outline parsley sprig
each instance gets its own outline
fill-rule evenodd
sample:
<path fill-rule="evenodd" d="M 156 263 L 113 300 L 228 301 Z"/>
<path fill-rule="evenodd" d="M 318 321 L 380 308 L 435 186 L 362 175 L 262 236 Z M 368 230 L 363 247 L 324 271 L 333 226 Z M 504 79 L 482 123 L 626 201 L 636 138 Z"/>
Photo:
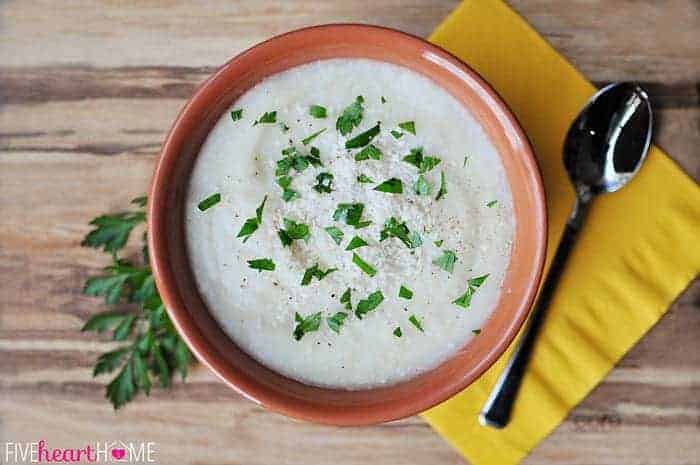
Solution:
<path fill-rule="evenodd" d="M 117 307 L 94 315 L 82 326 L 82 331 L 111 332 L 113 340 L 126 343 L 99 356 L 93 369 L 93 376 L 118 372 L 106 387 L 106 395 L 116 410 L 131 401 L 139 391 L 149 394 L 154 382 L 165 388 L 170 386 L 173 375 L 178 372 L 185 380 L 192 357 L 187 347 L 177 333 L 165 310 L 163 303 L 157 291 L 150 267 L 147 262 L 148 253 L 143 235 L 143 257 L 138 263 L 119 258 L 118 253 L 127 243 L 131 232 L 145 221 L 145 211 L 140 210 L 100 216 L 90 223 L 94 228 L 83 240 L 81 245 L 101 249 L 112 255 L 112 264 L 106 267 L 103 275 L 91 277 L 87 280 L 83 291 L 86 295 L 104 297 L 106 304 Z M 145 207 L 146 197 L 141 197 L 131 202 L 141 207 Z M 132 310 L 135 303 L 138 310 Z"/>

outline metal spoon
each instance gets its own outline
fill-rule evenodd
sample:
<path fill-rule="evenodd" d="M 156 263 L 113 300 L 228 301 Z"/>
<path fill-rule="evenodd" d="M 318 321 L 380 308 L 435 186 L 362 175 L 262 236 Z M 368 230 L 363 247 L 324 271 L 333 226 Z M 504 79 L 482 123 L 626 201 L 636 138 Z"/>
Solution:
<path fill-rule="evenodd" d="M 647 94 L 639 85 L 632 83 L 616 83 L 603 88 L 591 98 L 571 126 L 565 140 L 563 162 L 576 191 L 576 201 L 535 306 L 532 311 L 528 323 L 511 358 L 479 415 L 479 421 L 484 426 L 503 428 L 508 424 L 515 399 L 533 349 L 537 335 L 545 319 L 546 311 L 563 270 L 568 256 L 576 241 L 592 199 L 598 194 L 617 191 L 634 177 L 645 158 L 650 145 L 652 130 L 652 111 Z"/>

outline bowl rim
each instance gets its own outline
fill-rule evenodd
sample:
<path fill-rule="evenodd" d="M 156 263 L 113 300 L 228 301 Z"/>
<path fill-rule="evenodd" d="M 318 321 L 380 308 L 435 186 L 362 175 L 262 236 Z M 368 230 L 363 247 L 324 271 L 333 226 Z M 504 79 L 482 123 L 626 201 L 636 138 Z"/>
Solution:
<path fill-rule="evenodd" d="M 388 27 L 355 23 L 332 23 L 301 28 L 277 35 L 250 47 L 227 61 L 201 83 L 197 87 L 174 121 L 164 141 L 153 172 L 147 210 L 149 258 L 156 284 L 166 309 L 179 334 L 197 359 L 211 370 L 226 384 L 245 397 L 269 409 L 297 419 L 332 425 L 369 425 L 404 418 L 424 411 L 452 397 L 480 378 L 508 348 L 525 322 L 536 296 L 542 277 L 546 257 L 548 228 L 544 184 L 531 143 L 512 111 L 491 85 L 478 73 L 456 56 L 418 36 Z M 537 243 L 533 244 L 534 255 L 532 279 L 525 286 L 521 303 L 513 313 L 511 323 L 505 332 L 471 371 L 475 374 L 468 378 L 455 375 L 451 385 L 440 390 L 438 395 L 428 396 L 420 402 L 400 407 L 385 408 L 378 406 L 371 412 L 364 411 L 355 413 L 352 408 L 334 412 L 278 394 L 263 393 L 234 376 L 230 370 L 224 375 L 220 362 L 211 354 L 215 349 L 204 339 L 192 336 L 192 331 L 198 331 L 194 320 L 179 299 L 177 284 L 171 279 L 170 267 L 163 223 L 167 213 L 164 207 L 168 181 L 163 173 L 166 160 L 177 158 L 181 147 L 179 137 L 183 123 L 208 87 L 236 62 L 273 42 L 282 41 L 293 36 L 319 30 L 340 32 L 348 28 L 381 32 L 399 40 L 410 41 L 453 65 L 461 72 L 468 74 L 497 106 L 501 116 L 508 122 L 525 156 L 522 161 L 530 178 L 536 211 L 531 212 L 534 219 Z"/>

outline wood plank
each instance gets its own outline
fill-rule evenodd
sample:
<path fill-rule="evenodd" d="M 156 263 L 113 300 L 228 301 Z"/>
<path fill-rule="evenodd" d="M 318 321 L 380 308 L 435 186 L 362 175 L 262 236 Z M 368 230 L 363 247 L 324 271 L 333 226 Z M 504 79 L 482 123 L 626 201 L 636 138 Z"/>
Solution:
<path fill-rule="evenodd" d="M 172 0 L 148 7 L 139 3 L 76 1 L 67 6 L 45 0 L 30 2 L 14 1 L 0 10 L 0 20 L 4 25 L 0 66 L 41 66 L 61 64 L 89 64 L 100 67 L 143 66 L 217 66 L 235 54 L 261 40 L 298 27 L 331 22 L 361 22 L 390 26 L 424 37 L 458 4 L 458 0 L 386 0 L 379 2 L 362 2 L 361 7 L 345 0 L 286 0 L 251 2 L 241 0 L 225 2 L 210 0 L 199 2 L 196 9 L 188 2 Z M 576 0 L 555 3 L 545 0 L 511 0 L 510 4 L 586 75 L 595 81 L 633 79 L 692 84 L 700 81 L 700 48 L 697 33 L 700 27 L 700 9 L 694 0 L 669 0 L 660 5 L 656 0 Z M 42 47 L 36 47 L 37 40 L 42 40 Z"/>

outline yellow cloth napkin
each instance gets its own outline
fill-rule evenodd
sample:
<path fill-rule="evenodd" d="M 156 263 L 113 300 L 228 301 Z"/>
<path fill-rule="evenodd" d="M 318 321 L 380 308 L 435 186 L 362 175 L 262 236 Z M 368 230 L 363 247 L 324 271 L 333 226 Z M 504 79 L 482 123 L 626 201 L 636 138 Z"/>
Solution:
<path fill-rule="evenodd" d="M 442 404 L 424 413 L 424 418 L 474 465 L 510 465 L 518 462 L 565 418 L 569 411 L 597 385 L 616 363 L 661 317 L 674 299 L 700 270 L 700 189 L 660 149 L 653 147 L 637 178 L 621 191 L 597 199 L 560 283 L 508 427 L 500 431 L 479 426 L 477 415 L 505 362 L 505 356 L 468 389 Z M 574 197 L 561 161 L 563 141 L 568 125 L 596 89 L 520 17 L 500 0 L 466 0 L 433 33 L 430 40 L 459 57 L 483 76 L 498 92 L 514 112 L 533 143 L 545 183 L 549 217 L 549 259 L 557 245 Z"/>

